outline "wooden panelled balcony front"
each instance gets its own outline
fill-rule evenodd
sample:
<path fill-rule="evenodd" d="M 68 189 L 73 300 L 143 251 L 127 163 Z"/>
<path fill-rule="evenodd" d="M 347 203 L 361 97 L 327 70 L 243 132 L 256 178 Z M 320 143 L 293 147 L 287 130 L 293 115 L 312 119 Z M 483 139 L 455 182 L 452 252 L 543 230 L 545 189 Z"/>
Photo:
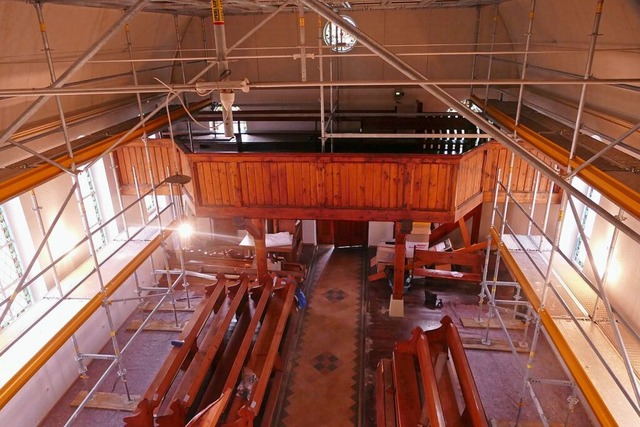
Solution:
<path fill-rule="evenodd" d="M 147 162 L 146 150 L 142 142 L 132 142 L 114 152 L 122 194 L 135 194 L 133 169 L 137 171 L 138 187 L 143 193 L 149 189 L 149 166 L 156 186 L 168 175 L 176 173 L 189 175 L 194 179 L 183 187 L 198 216 L 217 218 L 231 218 L 237 216 L 252 218 L 309 219 L 375 221 L 409 220 L 454 223 L 483 201 L 492 201 L 499 169 L 504 183 L 509 166 L 510 151 L 496 142 L 486 143 L 462 154 L 427 154 L 405 153 L 384 154 L 372 153 L 347 154 L 293 153 L 185 153 L 168 139 L 156 139 L 148 142 L 150 162 Z M 525 162 L 517 160 L 514 165 L 511 193 L 519 202 L 530 203 L 536 180 L 536 171 Z M 542 175 L 538 181 L 537 202 L 545 202 L 551 189 L 550 181 Z M 560 194 L 556 185 L 551 196 L 553 202 L 558 202 Z M 168 187 L 160 185 L 157 191 L 168 195 Z M 552 160 L 537 152 L 546 163 L 553 164 Z"/>
<path fill-rule="evenodd" d="M 215 217 L 245 216 L 254 218 L 269 217 L 304 219 L 333 219 L 375 221 L 393 221 L 405 219 L 445 222 L 454 222 L 481 202 L 483 194 L 483 171 L 487 158 L 487 148 L 480 147 L 463 155 L 369 154 L 308 154 L 304 153 L 286 154 L 279 153 L 259 154 L 187 154 L 193 179 L 193 189 L 197 215 Z"/>

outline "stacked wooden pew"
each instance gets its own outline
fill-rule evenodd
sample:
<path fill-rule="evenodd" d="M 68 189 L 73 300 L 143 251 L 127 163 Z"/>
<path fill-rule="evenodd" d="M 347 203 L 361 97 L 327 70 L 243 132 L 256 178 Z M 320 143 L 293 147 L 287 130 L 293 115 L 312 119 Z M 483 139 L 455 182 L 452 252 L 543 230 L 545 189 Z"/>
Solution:
<path fill-rule="evenodd" d="M 392 359 L 381 359 L 376 374 L 376 405 L 378 426 L 428 426 L 432 427 L 445 426 L 488 426 L 487 419 L 457 330 L 449 317 L 443 317 L 440 328 L 424 332 L 419 326 L 413 330 L 411 339 L 396 344 Z"/>
<path fill-rule="evenodd" d="M 412 275 L 419 276 L 452 280 L 458 280 L 474 282 L 482 282 L 482 266 L 484 262 L 484 255 L 476 253 L 460 250 L 458 251 L 446 252 L 427 250 L 422 250 L 415 248 L 412 269 Z M 437 266 L 442 264 L 463 267 L 458 271 L 451 271 L 438 269 Z"/>
<path fill-rule="evenodd" d="M 252 420 L 257 416 L 271 376 L 279 356 L 279 347 L 292 306 L 297 283 L 295 279 L 265 276 L 258 282 L 251 282 L 245 274 L 231 278 L 219 273 L 217 285 L 206 287 L 206 294 L 178 339 L 173 341 L 174 346 L 132 416 L 125 418 L 125 425 L 131 427 L 158 425 L 162 427 L 185 426 L 193 417 L 193 425 L 217 425 L 225 419 L 236 425 L 252 425 Z M 252 372 L 257 380 L 252 386 L 246 400 L 239 399 L 235 390 L 243 370 Z"/>

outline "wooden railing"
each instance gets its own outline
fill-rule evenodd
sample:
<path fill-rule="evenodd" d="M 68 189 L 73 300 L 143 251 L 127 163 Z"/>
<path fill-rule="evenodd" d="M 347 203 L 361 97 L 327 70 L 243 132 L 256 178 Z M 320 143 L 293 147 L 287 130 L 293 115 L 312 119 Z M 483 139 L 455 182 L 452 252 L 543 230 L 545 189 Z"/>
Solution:
<path fill-rule="evenodd" d="M 256 218 L 273 216 L 276 208 L 278 218 L 307 219 L 340 219 L 389 221 L 405 219 L 452 222 L 479 204 L 482 199 L 482 169 L 485 163 L 486 150 L 481 147 L 463 155 L 436 155 L 306 154 L 302 153 L 238 154 L 204 154 L 188 155 L 193 180 L 196 210 L 199 215 L 215 217 L 229 217 L 239 215 Z"/>

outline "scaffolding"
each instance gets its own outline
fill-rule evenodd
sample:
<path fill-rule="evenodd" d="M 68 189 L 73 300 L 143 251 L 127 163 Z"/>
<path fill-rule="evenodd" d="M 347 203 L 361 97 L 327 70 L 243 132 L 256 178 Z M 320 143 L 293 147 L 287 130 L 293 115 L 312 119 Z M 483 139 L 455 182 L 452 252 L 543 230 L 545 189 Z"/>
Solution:
<path fill-rule="evenodd" d="M 170 169 L 156 186 L 151 168 L 142 172 L 149 175 L 151 189 L 143 194 L 136 184 L 136 201 L 125 207 L 118 193 L 119 213 L 98 227 L 91 230 L 82 211 L 82 194 L 77 184 L 78 162 L 89 161 L 89 168 L 97 159 L 109 156 L 118 145 L 139 135 L 145 144 L 145 154 L 149 165 L 148 134 L 153 116 L 180 98 L 186 103 L 186 93 L 211 94 L 212 92 L 250 89 L 319 89 L 322 143 L 333 137 L 349 137 L 332 131 L 332 117 L 337 108 L 334 90 L 340 87 L 419 86 L 487 132 L 477 136 L 491 136 L 512 150 L 511 166 L 517 155 L 538 169 L 530 210 L 519 203 L 510 192 L 512 170 L 508 172 L 507 182 L 497 181 L 480 305 L 487 304 L 492 315 L 498 319 L 508 337 L 503 316 L 517 316 L 533 326 L 533 355 L 537 340 L 546 334 L 554 344 L 573 380 L 560 385 L 577 389 L 603 425 L 615 423 L 617 416 L 585 368 L 574 347 L 566 338 L 570 327 L 585 342 L 626 403 L 629 413 L 640 417 L 640 388 L 628 350 L 630 342 L 640 340 L 627 319 L 610 305 L 606 290 L 608 266 L 601 277 L 590 279 L 559 250 L 562 214 L 554 227 L 548 226 L 551 198 L 549 196 L 542 225 L 534 221 L 538 182 L 543 174 L 564 191 L 561 211 L 578 217 L 576 201 L 587 206 L 615 228 L 606 262 L 609 265 L 619 233 L 629 237 L 640 245 L 640 235 L 624 222 L 622 209 L 613 215 L 571 185 L 571 179 L 586 171 L 591 162 L 616 146 L 640 127 L 639 123 L 617 138 L 611 138 L 608 147 L 587 162 L 577 165 L 573 161 L 582 115 L 586 109 L 585 95 L 589 86 L 639 84 L 639 78 L 590 79 L 603 1 L 597 2 L 583 80 L 578 83 L 570 78 L 528 79 L 527 72 L 530 55 L 550 55 L 584 52 L 580 49 L 531 49 L 536 0 L 531 1 L 526 42 L 522 48 L 496 42 L 498 3 L 492 16 L 491 42 L 470 44 L 476 50 L 464 53 L 452 46 L 450 51 L 430 52 L 433 46 L 421 45 L 419 53 L 393 53 L 317 0 L 302 0 L 296 18 L 304 18 L 303 4 L 323 18 L 344 27 L 372 52 L 357 55 L 380 58 L 407 77 L 396 81 L 342 81 L 333 77 L 336 59 L 343 55 L 325 52 L 319 37 L 317 59 L 303 40 L 300 46 L 285 47 L 292 53 L 272 54 L 267 48 L 250 48 L 259 54 L 228 56 L 272 18 L 288 6 L 287 2 L 279 6 L 229 48 L 221 42 L 220 26 L 216 26 L 216 57 L 208 55 L 206 32 L 201 27 L 204 55 L 189 55 L 190 50 L 183 47 L 177 15 L 174 16 L 177 50 L 169 66 L 159 66 L 154 69 L 179 66 L 181 84 L 139 84 L 136 66 L 144 62 L 160 62 L 167 59 L 134 58 L 128 23 L 150 0 L 138 0 L 61 75 L 56 77 L 40 2 L 35 3 L 51 85 L 40 89 L 0 89 L 0 96 L 40 96 L 29 108 L 0 135 L 0 143 L 22 148 L 46 164 L 39 170 L 27 171 L 29 178 L 15 180 L 0 190 L 0 202 L 30 189 L 53 176 L 65 172 L 75 181 L 48 231 L 39 215 L 38 198 L 32 192 L 33 207 L 39 220 L 42 242 L 16 289 L 17 292 L 50 271 L 60 299 L 37 319 L 42 322 L 62 301 L 68 300 L 86 278 L 65 292 L 56 271 L 56 265 L 77 247 L 88 245 L 99 289 L 43 348 L 41 352 L 29 360 L 0 393 L 0 407 L 3 407 L 35 373 L 70 338 L 74 345 L 80 375 L 86 375 L 85 359 L 102 358 L 112 362 L 91 392 L 116 368 L 120 378 L 126 384 L 126 369 L 120 357 L 164 301 L 171 299 L 176 321 L 174 289 L 187 284 L 183 262 L 181 272 L 171 276 L 167 256 L 163 251 L 163 269 L 152 264 L 152 271 L 166 275 L 168 288 L 140 287 L 137 268 L 163 247 L 174 225 L 170 221 L 179 221 L 185 213 L 179 184 L 171 202 L 157 215 L 156 223 L 131 231 L 124 214 L 138 207 L 144 219 L 144 197 L 151 196 L 159 207 L 157 187 L 168 184 L 173 193 Z M 581 91 L 569 162 L 555 167 L 544 164 L 519 143 L 528 136 L 518 132 L 525 87 L 539 85 L 579 85 Z M 135 94 L 140 121 L 123 135 L 99 144 L 90 153 L 75 153 L 66 131 L 68 121 L 59 99 L 64 96 L 95 95 L 95 94 Z M 150 314 L 128 342 L 123 345 L 115 338 L 115 325 L 109 320 L 114 355 L 83 353 L 73 334 L 94 313 L 102 308 L 108 318 L 111 304 L 124 300 L 111 298 L 115 292 L 132 274 L 138 303 L 150 298 L 160 298 Z M 79 87 L 68 84 L 75 73 L 92 59 L 115 33 L 126 31 L 128 60 L 99 60 L 106 64 L 124 61 L 130 64 L 133 86 L 108 87 Z M 54 159 L 30 149 L 26 144 L 11 140 L 48 99 L 55 98 L 59 116 L 59 123 L 65 135 L 66 159 Z M 518 95 L 503 91 L 518 100 L 514 129 L 495 129 L 486 118 L 464 105 L 441 87 L 481 86 L 486 108 L 491 91 L 517 85 Z M 300 59 L 301 82 L 250 82 L 212 79 L 212 67 L 225 68 L 227 62 L 253 59 Z M 59 216 L 75 195 L 81 211 L 86 236 L 64 255 L 54 259 L 47 244 Z M 404 61 L 411 56 L 473 56 L 473 68 L 469 79 L 429 79 Z M 93 247 L 92 236 L 115 221 L 122 221 L 127 236 L 104 260 Z M 586 298 L 595 299 L 595 303 L 583 304 L 568 287 L 556 282 L 556 264 L 565 262 L 591 293 Z M 144 240 L 144 248 L 110 279 L 103 275 L 111 256 L 137 240 Z M 492 76 L 491 64 L 499 57 L 522 55 L 520 78 L 498 79 Z M 511 206 L 529 219 L 527 235 L 517 235 L 506 220 Z M 622 361 L 622 377 L 602 349 L 609 341 L 598 341 L 590 335 L 596 329 L 598 337 L 610 337 Z M 141 94 L 161 94 L 166 96 L 164 103 L 146 114 L 142 105 Z M 489 45 L 487 79 L 476 79 L 476 58 L 487 58 L 477 47 Z M 50 264 L 34 277 L 26 278 L 41 252 L 48 256 Z M 307 81 L 307 64 L 315 58 L 320 64 L 320 81 Z M 501 285 L 515 288 L 513 302 L 496 299 L 496 291 Z M 536 380 L 525 373 L 522 395 L 537 401 L 532 385 Z M 513 274 L 515 282 L 500 282 L 497 273 L 501 261 Z M 184 68 L 185 63 L 204 64 L 201 70 L 188 80 Z M 590 265 L 597 262 L 582 228 L 580 230 Z M 498 248 L 493 277 L 489 278 L 490 246 Z M 332 61 L 328 80 L 325 80 L 323 61 Z M 330 89 L 329 115 L 325 111 L 325 89 Z M 71 423 L 92 395 L 90 391 L 70 421 Z M 0 352 L 0 358 L 33 326 Z M 102 77 L 100 83 L 121 77 L 121 74 Z M 501 210 L 498 205 L 499 193 L 505 200 Z M 8 310 L 9 300 L 0 304 L 5 313 Z M 520 344 L 509 341 L 513 353 Z M 433 135 L 412 134 L 405 137 L 428 137 Z M 544 410 L 539 406 L 541 419 L 545 422 Z M 550 311 L 551 300 L 559 312 Z M 207 83 L 198 81 L 204 76 L 209 75 Z M 541 281 L 545 286 L 535 287 L 534 282 Z M 169 113 L 166 124 L 176 117 Z M 376 139 L 385 135 L 365 135 Z"/>

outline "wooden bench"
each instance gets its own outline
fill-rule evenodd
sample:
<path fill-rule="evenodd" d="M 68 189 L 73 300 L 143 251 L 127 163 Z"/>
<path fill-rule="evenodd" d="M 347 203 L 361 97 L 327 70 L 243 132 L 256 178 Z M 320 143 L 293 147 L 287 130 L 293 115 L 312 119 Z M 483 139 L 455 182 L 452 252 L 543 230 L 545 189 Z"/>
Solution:
<path fill-rule="evenodd" d="M 170 402 L 169 406 L 158 411 L 156 421 L 159 426 L 184 426 L 189 413 L 197 398 L 200 390 L 216 356 L 224 344 L 224 338 L 234 317 L 247 306 L 249 293 L 255 293 L 258 285 L 252 286 L 244 277 L 227 285 L 229 296 L 217 311 L 201 341 L 200 347 L 193 357 L 181 378 L 174 382 L 172 397 L 164 399 Z"/>
<path fill-rule="evenodd" d="M 225 280 L 220 279 L 216 284 L 206 287 L 204 298 L 197 306 L 189 321 L 176 340 L 172 340 L 174 344 L 163 364 L 131 416 L 124 418 L 125 425 L 131 427 L 146 427 L 154 425 L 154 413 L 164 398 L 181 367 L 188 363 L 190 359 L 197 350 L 197 338 L 211 313 L 218 310 L 227 296 L 226 291 Z M 245 289 L 248 285 L 248 280 L 243 277 L 241 283 Z"/>
<path fill-rule="evenodd" d="M 243 396 L 237 392 L 232 402 L 224 426 L 248 426 L 253 425 L 253 421 L 259 412 L 269 384 L 269 380 L 274 369 L 279 362 L 279 348 L 294 300 L 294 295 L 296 288 L 296 282 L 290 278 L 280 281 L 273 293 L 266 315 L 262 322 L 259 334 L 245 368 L 249 372 L 254 373 L 257 379 L 248 393 Z"/>
<path fill-rule="evenodd" d="M 447 426 L 459 426 L 488 427 L 487 419 L 457 330 L 449 317 L 443 317 L 440 328 L 424 332 L 419 326 L 413 330 L 411 340 L 397 343 L 391 359 L 382 359 L 377 367 L 375 387 L 377 418 L 378 426 L 412 426 L 428 426 L 432 427 Z"/>
<path fill-rule="evenodd" d="M 217 425 L 221 419 L 230 425 L 252 425 L 253 419 L 258 415 L 271 375 L 278 363 L 280 343 L 293 305 L 297 282 L 294 277 L 282 278 L 275 275 L 266 275 L 258 282 L 252 282 L 244 275 L 234 278 L 218 273 L 218 285 L 208 288 L 208 294 L 197 308 L 185 329 L 176 342 L 182 344 L 173 348 L 132 416 L 125 418 L 125 426 L 155 426 L 166 427 L 183 426 L 198 415 L 201 421 L 194 421 L 194 425 Z M 244 368 L 254 373 L 258 379 L 245 399 L 240 398 L 234 391 Z M 207 322 L 206 310 L 216 312 Z"/>
<path fill-rule="evenodd" d="M 420 276 L 453 280 L 458 280 L 474 282 L 482 282 L 482 267 L 485 259 L 484 255 L 459 251 L 446 252 L 426 250 L 421 250 L 416 248 L 414 251 L 414 256 L 411 266 L 413 276 Z M 450 271 L 435 268 L 435 266 L 444 264 L 462 267 L 470 271 Z"/>
<path fill-rule="evenodd" d="M 256 277 L 256 269 L 253 263 L 253 259 L 243 258 L 235 258 L 227 256 L 213 255 L 208 252 L 201 250 L 191 250 L 184 253 L 185 258 L 184 268 L 188 271 L 192 271 L 202 273 L 214 274 L 218 273 L 237 274 L 244 273 L 251 277 Z M 281 270 L 269 270 L 281 277 L 294 276 L 300 281 L 306 279 L 307 269 L 305 265 L 295 262 L 281 262 Z M 169 255 L 169 264 L 171 269 L 181 269 L 182 266 L 178 257 L 173 251 L 168 251 Z"/>

